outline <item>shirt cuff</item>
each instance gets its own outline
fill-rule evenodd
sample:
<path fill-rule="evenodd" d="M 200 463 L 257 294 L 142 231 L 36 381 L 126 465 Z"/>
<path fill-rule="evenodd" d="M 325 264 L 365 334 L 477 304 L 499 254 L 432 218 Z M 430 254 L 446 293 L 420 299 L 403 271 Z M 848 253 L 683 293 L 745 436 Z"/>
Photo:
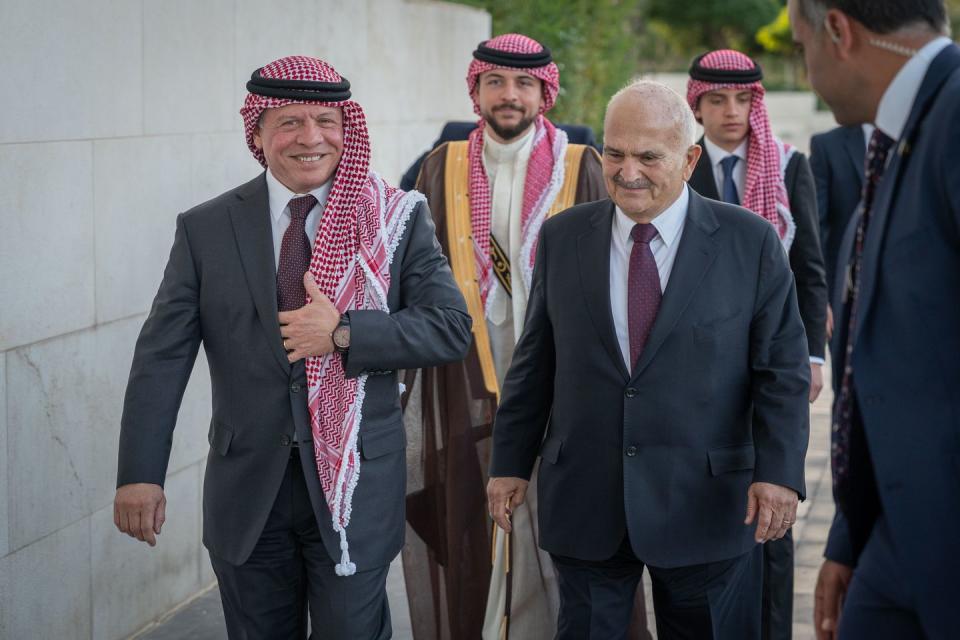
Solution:
<path fill-rule="evenodd" d="M 820 357 L 810 356 L 809 358 L 810 364 L 814 364 L 823 365 L 825 364 L 825 359 Z"/>

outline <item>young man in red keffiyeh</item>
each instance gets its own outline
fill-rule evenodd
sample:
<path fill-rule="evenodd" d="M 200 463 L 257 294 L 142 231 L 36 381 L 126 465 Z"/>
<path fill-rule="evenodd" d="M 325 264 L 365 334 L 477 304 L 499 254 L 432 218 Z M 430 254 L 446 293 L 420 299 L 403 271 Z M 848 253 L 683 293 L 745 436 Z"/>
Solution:
<path fill-rule="evenodd" d="M 230 638 L 306 638 L 308 614 L 315 637 L 346 639 L 391 637 L 385 582 L 389 563 L 401 549 L 404 537 L 405 437 L 400 415 L 398 370 L 462 360 L 470 340 L 470 316 L 436 240 L 434 226 L 423 195 L 395 190 L 369 169 L 370 147 L 363 109 L 350 98 L 350 84 L 328 64 L 313 57 L 291 56 L 273 62 L 253 72 L 241 113 L 250 150 L 266 171 L 251 181 L 180 215 L 165 275 L 137 344 L 123 412 L 115 515 L 119 529 L 153 546 L 164 520 L 164 483 L 179 403 L 201 343 L 210 368 L 213 404 L 204 492 L 204 537 L 219 584 Z"/>
<path fill-rule="evenodd" d="M 424 161 L 416 187 L 427 196 L 437 224 L 440 242 L 449 258 L 474 320 L 474 342 L 465 369 L 425 371 L 424 384 L 447 405 L 442 416 L 424 415 L 426 433 L 439 426 L 444 439 L 435 455 L 428 448 L 425 465 L 440 470 L 454 466 L 441 460 L 458 458 L 458 478 L 436 479 L 436 488 L 424 487 L 434 497 L 429 513 L 411 507 L 411 524 L 437 556 L 446 584 L 451 629 L 431 629 L 454 638 L 479 636 L 503 639 L 508 633 L 505 609 L 509 609 L 509 637 L 537 640 L 554 636 L 557 607 L 555 580 L 548 555 L 537 548 L 535 494 L 514 511 L 511 575 L 505 577 L 506 556 L 504 532 L 494 532 L 495 558 L 490 588 L 463 587 L 465 573 L 486 575 L 490 570 L 489 527 L 483 496 L 485 456 L 476 452 L 485 448 L 498 393 L 522 330 L 540 229 L 547 218 L 575 204 L 605 198 L 599 156 L 593 148 L 568 143 L 567 136 L 546 117 L 559 93 L 559 71 L 548 48 L 522 34 L 504 34 L 478 44 L 466 75 L 467 88 L 479 120 L 468 140 L 443 143 Z M 441 616 L 414 610 L 414 625 L 432 626 Z M 424 561 L 410 555 L 407 574 Z M 457 452 L 449 443 L 463 445 Z"/>
<path fill-rule="evenodd" d="M 757 63 L 742 53 L 731 50 L 717 50 L 698 56 L 690 67 L 687 100 L 697 119 L 704 127 L 704 136 L 698 143 L 704 150 L 688 184 L 701 195 L 743 206 L 773 224 L 789 257 L 796 284 L 797 298 L 808 341 L 811 373 L 810 402 L 815 400 L 821 388 L 826 336 L 827 291 L 824 266 L 819 239 L 815 183 L 805 155 L 773 136 L 765 103 L 761 69 Z M 763 638 L 770 639 L 790 639 L 792 624 L 793 582 L 793 541 L 789 529 L 785 537 L 767 543 L 764 548 L 764 583 Z"/>

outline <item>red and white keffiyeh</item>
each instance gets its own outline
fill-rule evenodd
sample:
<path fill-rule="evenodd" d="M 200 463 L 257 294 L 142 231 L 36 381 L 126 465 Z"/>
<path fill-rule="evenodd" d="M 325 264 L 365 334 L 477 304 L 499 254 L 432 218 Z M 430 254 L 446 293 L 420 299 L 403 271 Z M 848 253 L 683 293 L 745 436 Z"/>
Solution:
<path fill-rule="evenodd" d="M 750 128 L 747 156 L 746 180 L 741 205 L 773 223 L 785 248 L 789 249 L 794 237 L 796 228 L 792 214 L 784 178 L 787 164 L 796 150 L 773 136 L 768 113 L 764 101 L 765 89 L 760 81 L 745 83 L 716 83 L 690 78 L 688 82 L 687 101 L 691 108 L 696 112 L 701 97 L 708 92 L 724 89 L 748 90 L 752 92 L 751 110 L 748 120 Z M 727 71 L 746 71 L 755 69 L 756 63 L 745 54 L 732 50 L 715 50 L 699 59 L 699 67 Z"/>
<path fill-rule="evenodd" d="M 531 284 L 538 235 L 545 218 L 564 181 L 564 161 L 567 145 L 567 133 L 556 128 L 543 114 L 551 109 L 559 92 L 559 70 L 554 62 L 538 67 L 523 67 L 524 71 L 542 81 L 544 103 L 536 119 L 533 145 L 525 179 L 521 220 L 521 271 L 527 291 Z M 469 193 L 476 265 L 481 299 L 486 310 L 493 290 L 500 285 L 494 274 L 490 248 L 491 218 L 491 195 L 489 182 L 483 163 L 483 137 L 486 121 L 481 117 L 476 128 L 469 135 L 468 150 L 469 172 Z M 486 47 L 510 53 L 525 54 L 539 53 L 545 48 L 535 40 L 520 34 L 503 34 L 483 43 Z M 476 115 L 481 113 L 477 97 L 478 80 L 481 74 L 497 68 L 516 69 L 475 59 L 470 64 L 466 80 Z"/>
<path fill-rule="evenodd" d="M 340 107 L 343 112 L 343 153 L 321 218 L 309 267 L 320 289 L 341 313 L 357 309 L 375 309 L 388 312 L 387 295 L 390 285 L 390 266 L 412 210 L 424 197 L 416 192 L 407 193 L 389 186 L 375 173 L 369 170 L 370 148 L 364 113 L 360 105 L 351 100 L 325 102 L 271 97 L 249 93 L 240 112 L 244 121 L 247 143 L 256 158 L 266 168 L 266 159 L 253 143 L 253 135 L 263 110 L 296 103 L 321 104 Z M 360 475 L 360 459 L 357 446 L 367 375 L 346 379 L 341 357 L 337 353 L 307 359 L 308 403 L 318 474 L 332 518 L 333 529 L 340 534 L 342 557 L 336 568 L 337 575 L 352 575 L 357 567 L 350 560 L 346 532 L 351 517 L 352 497 Z M 291 56 L 274 61 L 260 70 L 262 78 L 329 83 L 342 82 L 341 76 L 327 63 L 313 57 Z"/>

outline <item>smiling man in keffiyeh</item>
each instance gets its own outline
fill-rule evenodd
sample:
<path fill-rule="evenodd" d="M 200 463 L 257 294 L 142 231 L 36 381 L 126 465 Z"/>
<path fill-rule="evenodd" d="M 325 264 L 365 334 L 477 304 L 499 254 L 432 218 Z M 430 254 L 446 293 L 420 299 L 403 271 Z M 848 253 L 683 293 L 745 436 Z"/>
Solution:
<path fill-rule="evenodd" d="M 482 451 L 496 407 L 497 395 L 522 330 L 540 229 L 547 218 L 576 204 L 606 197 L 599 157 L 592 147 L 568 143 L 567 136 L 546 117 L 560 93 L 559 70 L 548 47 L 522 34 L 504 34 L 478 44 L 465 79 L 479 122 L 467 140 L 442 144 L 424 161 L 417 185 L 429 200 L 440 234 L 439 238 L 473 316 L 474 341 L 465 370 L 424 371 L 424 381 L 447 406 L 441 416 L 424 415 L 426 433 L 438 425 L 448 444 L 437 453 L 427 452 L 424 465 L 441 471 L 453 465 L 442 461 L 456 458 L 459 477 L 424 488 L 434 501 L 428 513 L 411 507 L 410 523 L 438 556 L 446 584 L 451 637 L 476 637 L 483 627 L 483 638 L 504 638 L 508 627 L 512 638 L 553 638 L 557 607 L 555 580 L 548 555 L 537 548 L 535 495 L 515 511 L 512 541 L 512 582 L 509 589 L 503 571 L 506 553 L 502 532 L 495 532 L 494 571 L 489 592 L 485 585 L 464 587 L 463 575 L 489 572 L 490 558 L 482 469 L 486 464 Z M 414 617 L 442 620 L 434 613 Z M 449 443 L 464 447 L 455 452 Z M 509 608 L 509 624 L 503 612 Z"/>
<path fill-rule="evenodd" d="M 253 180 L 179 216 L 168 268 L 136 348 L 123 414 L 115 514 L 119 529 L 153 545 L 164 517 L 163 484 L 180 400 L 202 342 L 211 373 L 213 412 L 204 493 L 204 539 L 218 580 L 230 637 L 305 638 L 307 621 L 327 639 L 386 638 L 392 634 L 385 590 L 387 568 L 402 546 L 404 534 L 405 437 L 400 414 L 397 369 L 430 366 L 462 359 L 469 344 L 470 317 L 437 242 L 431 216 L 421 193 L 397 191 L 369 168 L 370 147 L 363 109 L 351 99 L 349 82 L 321 59 L 290 55 L 253 72 L 242 111 L 248 147 L 266 171 Z"/>

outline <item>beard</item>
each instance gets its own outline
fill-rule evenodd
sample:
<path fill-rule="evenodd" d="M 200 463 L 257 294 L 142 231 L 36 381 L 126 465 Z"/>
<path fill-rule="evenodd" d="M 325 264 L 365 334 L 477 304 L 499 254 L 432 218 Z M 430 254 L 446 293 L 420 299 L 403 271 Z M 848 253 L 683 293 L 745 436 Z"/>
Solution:
<path fill-rule="evenodd" d="M 501 106 L 494 109 L 490 112 L 483 113 L 483 117 L 486 122 L 500 138 L 506 141 L 512 140 L 527 131 L 534 121 L 536 116 L 527 116 L 520 107 L 507 107 Z M 505 109 L 514 109 L 523 115 L 515 125 L 509 126 L 504 126 L 498 123 L 495 118 L 496 112 Z"/>

